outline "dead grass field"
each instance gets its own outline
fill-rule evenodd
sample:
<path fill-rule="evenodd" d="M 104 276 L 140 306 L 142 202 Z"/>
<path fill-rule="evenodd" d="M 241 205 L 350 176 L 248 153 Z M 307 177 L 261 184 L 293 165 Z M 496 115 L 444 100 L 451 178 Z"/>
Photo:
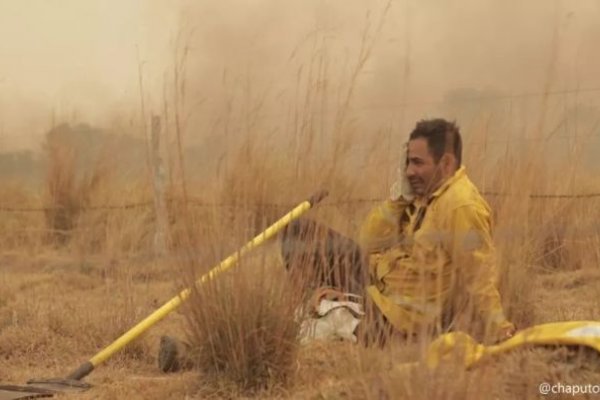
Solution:
<path fill-rule="evenodd" d="M 86 262 L 65 259 L 59 254 L 33 255 L 7 254 L 2 257 L 0 325 L 1 382 L 22 382 L 33 377 L 62 376 L 127 329 L 174 293 L 173 267 L 168 263 L 117 262 L 100 258 Z M 391 351 L 363 350 L 348 343 L 312 344 L 300 350 L 293 383 L 256 394 L 257 398 L 355 399 L 368 398 L 439 398 L 448 399 L 471 398 L 537 398 L 537 385 L 542 382 L 584 383 L 600 381 L 600 355 L 563 348 L 552 349 L 534 348 L 514 351 L 467 373 L 457 366 L 448 366 L 432 375 L 425 370 L 397 372 L 390 368 L 391 362 L 412 361 L 420 353 L 414 349 L 400 346 Z M 100 366 L 88 379 L 95 387 L 84 394 L 71 397 L 86 399 L 136 398 L 143 399 L 184 398 L 237 398 L 235 386 L 225 380 L 220 382 L 204 378 L 201 372 L 196 371 L 165 375 L 158 372 L 155 357 L 159 334 L 181 334 L 185 328 L 182 315 L 172 315 L 105 365 Z M 532 275 L 527 294 L 528 303 L 513 307 L 531 315 L 530 324 L 560 320 L 600 318 L 597 302 L 600 274 L 597 267 L 573 271 L 540 272 Z"/>
<path fill-rule="evenodd" d="M 252 205 L 265 200 L 265 192 L 251 192 L 257 186 L 238 184 L 223 192 L 226 198 L 238 197 L 246 208 L 233 213 L 196 207 L 189 224 L 178 224 L 178 209 L 173 210 L 172 234 L 180 244 L 171 248 L 170 258 L 155 261 L 149 239 L 154 225 L 146 210 L 91 212 L 95 217 L 78 215 L 79 222 L 67 245 L 58 246 L 41 234 L 48 220 L 20 215 L 3 218 L 7 226 L 34 228 L 2 253 L 0 265 L 0 381 L 19 383 L 33 377 L 63 376 L 174 295 L 187 279 L 191 266 L 203 271 L 240 245 L 269 221 L 286 209 L 253 209 Z M 72 398 L 93 399 L 135 398 L 146 399 L 181 398 L 223 398 L 390 399 L 402 398 L 423 399 L 538 398 L 537 385 L 542 382 L 581 383 L 600 382 L 600 355 L 568 348 L 534 348 L 518 350 L 496 358 L 468 372 L 456 365 L 447 365 L 434 372 L 421 368 L 406 371 L 393 365 L 418 360 L 423 353 L 420 346 L 398 344 L 387 350 L 365 349 L 346 343 L 311 344 L 296 351 L 290 380 L 246 393 L 224 375 L 198 370 L 166 375 L 158 372 L 156 365 L 157 344 L 162 333 L 183 336 L 190 331 L 182 312 L 170 316 L 86 378 L 95 388 Z M 497 241 L 502 279 L 502 293 L 511 319 L 521 328 L 545 322 L 568 320 L 600 320 L 600 238 L 597 225 L 600 210 L 598 199 L 525 200 L 535 189 L 528 189 L 517 196 L 490 199 L 497 213 Z M 332 206 L 341 199 L 333 197 L 310 215 L 352 234 L 352 227 L 370 204 Z M 253 262 L 243 262 L 240 268 L 267 268 L 270 273 L 284 280 L 276 239 L 255 254 Z M 216 292 L 215 303 L 203 304 L 213 324 L 218 324 L 219 308 L 231 293 Z M 248 314 L 252 303 L 241 301 L 232 310 Z M 289 319 L 280 306 L 269 318 Z M 352 222 L 338 222 L 341 213 L 351 215 Z M 231 281 L 241 289 L 249 280 Z M 230 326 L 240 323 L 221 315 Z M 189 252 L 191 243 L 199 243 L 198 250 Z M 95 237 L 96 247 L 84 246 Z M 184 226 L 193 227 L 191 235 Z"/>

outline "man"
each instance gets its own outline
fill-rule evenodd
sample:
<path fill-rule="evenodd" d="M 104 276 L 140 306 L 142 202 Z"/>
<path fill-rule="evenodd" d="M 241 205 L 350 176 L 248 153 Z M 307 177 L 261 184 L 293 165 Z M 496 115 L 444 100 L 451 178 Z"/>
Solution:
<path fill-rule="evenodd" d="M 462 161 L 462 142 L 459 129 L 455 124 L 442 119 L 421 120 L 411 133 L 401 163 L 398 180 L 391 189 L 391 197 L 370 212 L 360 232 L 360 245 L 368 260 L 370 284 L 366 289 L 368 299 L 382 315 L 379 325 L 389 325 L 407 335 L 423 333 L 435 334 L 454 329 L 469 329 L 478 324 L 483 326 L 486 337 L 494 341 L 505 339 L 513 335 L 516 327 L 505 317 L 496 285 L 497 274 L 491 230 L 490 208 L 466 174 Z"/>
<path fill-rule="evenodd" d="M 457 125 L 442 119 L 419 121 L 411 133 L 403 154 L 397 182 L 393 185 L 390 198 L 372 210 L 361 228 L 359 246 L 351 240 L 328 228 L 318 228 L 314 222 L 301 219 L 284 230 L 281 243 L 282 258 L 292 277 L 304 275 L 315 281 L 307 283 L 309 288 L 332 284 L 343 290 L 351 290 L 364 280 L 364 268 L 368 269 L 369 283 L 364 290 L 366 318 L 359 327 L 358 337 L 366 344 L 382 343 L 396 331 L 407 337 L 417 334 L 435 335 L 450 330 L 473 330 L 473 325 L 483 325 L 487 338 L 497 342 L 514 335 L 515 326 L 505 317 L 496 285 L 497 274 L 491 230 L 490 208 L 466 174 L 462 161 L 462 140 Z M 164 337 L 161 342 L 159 365 L 164 372 L 179 369 L 181 355 L 180 344 L 172 338 Z"/>

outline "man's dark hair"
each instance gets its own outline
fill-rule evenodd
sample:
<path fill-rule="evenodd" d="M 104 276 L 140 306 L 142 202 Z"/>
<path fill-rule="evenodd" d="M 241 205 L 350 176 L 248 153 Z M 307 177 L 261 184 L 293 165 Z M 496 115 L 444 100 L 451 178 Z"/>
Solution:
<path fill-rule="evenodd" d="M 437 119 L 423 120 L 419 121 L 410 135 L 409 140 L 413 140 L 418 138 L 422 138 L 426 139 L 430 151 L 437 164 L 440 160 L 445 152 L 452 152 L 455 156 L 457 163 L 457 167 L 461 167 L 462 155 L 462 141 L 459 129 L 455 122 L 450 122 L 444 119 L 438 118 Z"/>

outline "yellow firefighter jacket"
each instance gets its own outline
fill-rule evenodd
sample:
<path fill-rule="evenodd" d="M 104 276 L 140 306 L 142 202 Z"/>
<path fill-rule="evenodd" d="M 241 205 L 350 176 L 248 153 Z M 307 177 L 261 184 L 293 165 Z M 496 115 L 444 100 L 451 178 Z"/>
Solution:
<path fill-rule="evenodd" d="M 468 314 L 474 317 L 493 334 L 497 330 L 512 326 L 505 317 L 496 284 L 497 275 L 491 231 L 490 208 L 466 174 L 465 167 L 461 168 L 426 200 L 416 201 L 410 204 L 401 199 L 397 201 L 387 200 L 371 211 L 361 229 L 360 238 L 361 245 L 369 257 L 369 272 L 371 284 L 366 291 L 375 304 L 395 328 L 407 333 L 436 332 L 447 330 L 456 320 Z"/>

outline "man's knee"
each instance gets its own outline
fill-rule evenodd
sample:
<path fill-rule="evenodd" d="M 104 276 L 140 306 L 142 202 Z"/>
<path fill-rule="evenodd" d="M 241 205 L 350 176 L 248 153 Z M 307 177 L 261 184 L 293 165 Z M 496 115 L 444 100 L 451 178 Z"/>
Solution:
<path fill-rule="evenodd" d="M 366 268 L 360 248 L 353 240 L 340 234 L 334 230 L 307 219 L 301 218 L 290 223 L 283 232 L 281 243 L 281 253 L 286 268 L 294 277 L 298 278 L 311 288 L 326 286 L 334 287 L 341 290 L 361 295 L 366 281 Z"/>

